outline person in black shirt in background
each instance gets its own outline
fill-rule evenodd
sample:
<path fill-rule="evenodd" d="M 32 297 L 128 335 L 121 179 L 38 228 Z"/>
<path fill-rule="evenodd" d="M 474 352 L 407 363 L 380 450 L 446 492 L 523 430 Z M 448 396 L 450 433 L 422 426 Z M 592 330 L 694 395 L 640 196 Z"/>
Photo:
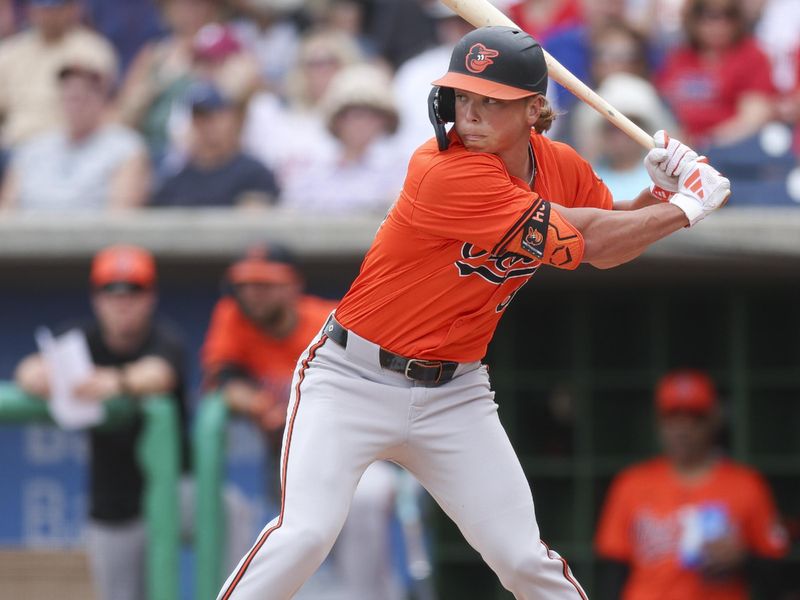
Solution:
<path fill-rule="evenodd" d="M 96 255 L 91 269 L 92 305 L 95 318 L 78 325 L 86 337 L 95 368 L 91 375 L 74 390 L 79 397 L 91 402 L 102 402 L 117 396 L 141 397 L 149 394 L 168 393 L 178 403 L 182 426 L 181 431 L 184 466 L 188 455 L 185 425 L 187 411 L 184 387 L 184 345 L 176 333 L 154 319 L 156 303 L 156 272 L 153 257 L 143 249 L 130 246 L 112 246 Z M 141 418 L 137 417 L 124 426 L 107 431 L 89 430 L 90 454 L 88 552 L 98 598 L 141 600 L 144 596 L 144 555 L 146 544 L 145 524 L 141 517 L 143 478 L 135 457 L 137 438 L 142 428 Z M 43 358 L 37 353 L 24 359 L 17 368 L 15 378 L 20 388 L 33 395 L 46 398 L 50 391 Z"/>
<path fill-rule="evenodd" d="M 167 394 L 178 404 L 183 472 L 188 473 L 188 441 L 185 381 L 185 345 L 175 330 L 157 318 L 156 265 L 151 254 L 140 247 L 117 245 L 101 250 L 93 260 L 90 277 L 93 318 L 77 325 L 86 337 L 95 369 L 73 392 L 88 402 L 102 403 L 119 395 L 139 399 L 152 394 Z M 136 444 L 143 425 L 141 418 L 136 416 L 132 421 L 108 431 L 93 429 L 88 431 L 90 453 L 89 468 L 89 513 L 87 537 L 87 550 L 98 600 L 141 600 L 145 598 L 144 569 L 147 538 L 142 512 L 143 475 L 136 460 Z M 38 353 L 21 360 L 14 376 L 19 387 L 29 394 L 43 398 L 49 397 L 50 389 L 44 360 Z M 226 513 L 239 516 L 228 528 L 228 550 L 236 560 L 249 545 L 251 534 L 247 521 L 247 506 L 240 498 L 225 493 Z M 193 488 L 188 477 L 183 477 L 180 488 L 182 530 L 190 529 L 193 509 Z"/>
<path fill-rule="evenodd" d="M 207 81 L 197 81 L 188 89 L 186 103 L 191 114 L 185 160 L 177 171 L 166 174 L 151 200 L 151 205 L 158 207 L 202 208 L 219 207 L 262 207 L 272 205 L 277 201 L 279 189 L 272 171 L 255 159 L 242 151 L 240 140 L 240 116 L 235 105 L 217 86 Z"/>

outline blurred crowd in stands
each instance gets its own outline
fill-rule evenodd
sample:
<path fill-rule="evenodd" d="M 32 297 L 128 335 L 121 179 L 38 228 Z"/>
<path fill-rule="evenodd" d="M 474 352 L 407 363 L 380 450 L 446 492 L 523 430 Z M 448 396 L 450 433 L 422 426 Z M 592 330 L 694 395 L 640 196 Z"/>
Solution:
<path fill-rule="evenodd" d="M 432 135 L 425 104 L 431 81 L 446 71 L 451 47 L 471 27 L 437 0 L 0 0 L 0 212 L 114 210 L 153 206 L 205 207 L 224 206 L 252 209 L 267 206 L 332 214 L 385 213 L 399 191 L 410 154 Z M 800 201 L 800 3 L 793 0 L 499 0 L 495 3 L 569 69 L 649 133 L 663 127 L 702 152 L 733 182 L 732 204 L 795 205 Z M 550 136 L 578 147 L 620 200 L 636 196 L 649 182 L 641 160 L 645 151 L 552 81 L 548 94 L 560 113 Z"/>

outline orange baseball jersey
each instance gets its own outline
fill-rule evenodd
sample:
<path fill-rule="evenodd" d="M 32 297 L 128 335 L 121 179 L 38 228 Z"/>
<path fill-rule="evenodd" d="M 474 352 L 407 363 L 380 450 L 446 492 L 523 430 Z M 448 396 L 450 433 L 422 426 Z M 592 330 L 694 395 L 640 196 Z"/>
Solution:
<path fill-rule="evenodd" d="M 612 483 L 600 520 L 595 541 L 596 552 L 602 557 L 628 563 L 630 574 L 623 593 L 623 600 L 744 600 L 748 598 L 747 583 L 739 576 L 711 581 L 703 578 L 696 568 L 703 536 L 713 538 L 730 531 L 738 535 L 751 553 L 765 557 L 782 557 L 788 549 L 787 537 L 779 521 L 769 487 L 756 471 L 728 460 L 720 460 L 704 480 L 690 485 L 680 480 L 667 459 L 658 458 L 624 470 Z"/>
<path fill-rule="evenodd" d="M 279 384 L 290 382 L 298 358 L 321 328 L 335 306 L 333 302 L 310 296 L 301 296 L 297 307 L 299 322 L 289 337 L 280 340 L 270 337 L 245 316 L 233 298 L 227 297 L 220 300 L 215 307 L 202 351 L 202 364 L 207 377 L 213 377 L 223 366 L 232 365 L 242 368 L 256 378 Z"/>
<path fill-rule="evenodd" d="M 530 140 L 535 155 L 536 173 L 532 192 L 525 181 L 510 175 L 501 159 L 493 154 L 467 151 L 454 131 L 450 131 L 450 148 L 440 153 L 434 139 L 421 146 L 412 156 L 401 194 L 377 234 L 352 287 L 337 308 L 337 320 L 361 336 L 389 350 L 408 357 L 465 362 L 482 359 L 503 310 L 542 263 L 572 270 L 581 262 L 584 241 L 578 231 L 559 215 L 555 206 L 612 208 L 612 195 L 587 162 L 570 147 L 533 132 Z"/>

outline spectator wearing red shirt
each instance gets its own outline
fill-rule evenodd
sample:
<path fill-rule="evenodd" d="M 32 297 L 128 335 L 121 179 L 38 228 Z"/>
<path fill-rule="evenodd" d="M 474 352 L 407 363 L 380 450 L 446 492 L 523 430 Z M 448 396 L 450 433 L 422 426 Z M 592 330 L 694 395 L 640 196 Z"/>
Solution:
<path fill-rule="evenodd" d="M 596 553 L 604 560 L 603 597 L 631 600 L 744 600 L 749 597 L 749 585 L 755 580 L 776 586 L 782 558 L 788 550 L 787 536 L 779 521 L 770 489 L 762 477 L 752 469 L 722 457 L 715 449 L 714 440 L 719 421 L 717 398 L 712 382 L 704 373 L 693 371 L 675 371 L 665 376 L 657 385 L 655 397 L 663 455 L 626 469 L 613 480 L 600 517 L 595 543 Z"/>
<path fill-rule="evenodd" d="M 684 14 L 684 26 L 688 43 L 672 52 L 668 57 L 657 81 L 660 92 L 670 106 L 693 146 L 727 146 L 752 136 L 772 117 L 774 91 L 769 60 L 748 31 L 746 19 L 740 0 L 687 0 Z"/>
<path fill-rule="evenodd" d="M 508 12 L 511 19 L 535 39 L 545 46 L 549 36 L 560 30 L 582 25 L 584 21 L 582 7 L 579 0 L 519 0 L 509 6 Z"/>

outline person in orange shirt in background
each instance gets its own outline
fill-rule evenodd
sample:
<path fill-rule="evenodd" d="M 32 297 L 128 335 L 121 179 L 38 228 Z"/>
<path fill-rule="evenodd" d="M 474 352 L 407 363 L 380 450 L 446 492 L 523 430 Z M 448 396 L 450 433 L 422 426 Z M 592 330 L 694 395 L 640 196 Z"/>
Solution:
<path fill-rule="evenodd" d="M 225 285 L 229 292 L 215 306 L 202 352 L 202 363 L 207 387 L 219 389 L 231 410 L 251 418 L 265 433 L 271 465 L 271 481 L 278 482 L 278 465 L 292 378 L 298 358 L 321 329 L 337 302 L 303 294 L 303 281 L 286 250 L 262 244 L 251 247 L 245 257 L 231 265 L 226 274 Z M 398 490 L 398 469 L 382 461 L 371 466 L 363 476 L 353 500 L 350 513 L 333 554 L 333 574 L 348 600 L 401 600 L 404 596 L 404 585 L 396 568 L 392 550 L 390 526 Z"/>
<path fill-rule="evenodd" d="M 303 284 L 299 274 L 281 248 L 254 245 L 244 258 L 231 265 L 227 272 L 225 283 L 230 292 L 218 302 L 214 309 L 202 352 L 202 364 L 207 387 L 219 388 L 232 411 L 252 417 L 266 433 L 271 452 L 279 453 L 291 380 L 297 359 L 325 322 L 336 302 L 302 294 Z"/>
<path fill-rule="evenodd" d="M 596 552 L 606 563 L 601 587 L 602 597 L 630 600 L 736 600 L 749 598 L 749 587 L 756 579 L 772 586 L 779 584 L 780 560 L 788 551 L 788 538 L 779 520 L 769 486 L 757 471 L 722 456 L 714 444 L 720 421 L 720 412 L 714 385 L 707 375 L 699 371 L 682 370 L 669 373 L 656 385 L 655 400 L 663 455 L 624 470 L 613 481 L 600 517 L 595 543 Z"/>

